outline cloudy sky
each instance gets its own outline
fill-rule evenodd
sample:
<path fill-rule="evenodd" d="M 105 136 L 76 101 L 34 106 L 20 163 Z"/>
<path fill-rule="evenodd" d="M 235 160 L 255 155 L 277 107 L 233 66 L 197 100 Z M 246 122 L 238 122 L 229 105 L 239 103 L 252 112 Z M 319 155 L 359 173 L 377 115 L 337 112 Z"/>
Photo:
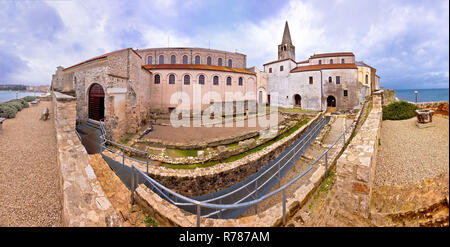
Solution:
<path fill-rule="evenodd" d="M 262 70 L 262 64 L 277 59 L 277 46 L 281 41 L 285 20 L 289 22 L 291 35 L 296 49 L 296 61 L 304 60 L 314 53 L 346 51 L 353 51 L 358 59 L 376 68 L 381 78 L 381 86 L 388 88 L 448 88 L 449 78 L 449 0 L 394 0 L 365 1 L 361 0 L 222 0 L 150 0 L 146 1 L 106 0 L 91 1 L 85 0 L 60 0 L 50 1 L 28 0 L 0 0 L 0 83 L 49 84 L 53 73 L 58 65 L 65 67 L 101 54 L 126 47 L 139 48 L 164 47 L 199 47 L 241 52 L 247 55 L 247 67 L 256 66 Z"/>

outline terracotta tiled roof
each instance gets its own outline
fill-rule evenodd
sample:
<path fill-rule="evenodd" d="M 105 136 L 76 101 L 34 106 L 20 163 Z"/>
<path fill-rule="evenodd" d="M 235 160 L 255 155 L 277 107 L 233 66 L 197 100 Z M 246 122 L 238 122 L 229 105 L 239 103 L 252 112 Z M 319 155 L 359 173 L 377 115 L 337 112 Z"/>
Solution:
<path fill-rule="evenodd" d="M 336 53 L 330 53 L 314 54 L 314 55 L 310 57 L 310 59 L 326 57 L 332 57 L 349 56 L 353 56 L 355 55 L 351 52 L 340 52 Z"/>
<path fill-rule="evenodd" d="M 303 61 L 297 62 L 297 64 L 309 63 L 309 60 L 305 60 Z"/>
<path fill-rule="evenodd" d="M 222 66 L 205 65 L 199 64 L 160 64 L 158 65 L 144 65 L 142 66 L 143 68 L 148 70 L 157 69 L 185 69 L 204 70 L 208 70 L 221 71 L 238 73 L 242 73 L 254 75 L 254 73 L 245 69 L 241 69 Z"/>
<path fill-rule="evenodd" d="M 364 63 L 363 61 L 358 61 L 360 62 L 356 62 L 357 67 L 358 66 L 362 66 L 372 68 L 372 67 Z"/>
<path fill-rule="evenodd" d="M 263 66 L 269 65 L 270 64 L 284 61 L 289 60 L 294 61 L 292 62 L 296 63 L 293 59 L 289 58 L 285 58 L 287 59 L 277 60 L 263 64 Z"/>
<path fill-rule="evenodd" d="M 136 54 L 140 57 L 142 58 L 138 53 L 131 48 L 126 48 L 124 49 L 123 49 L 107 53 L 103 54 L 104 55 L 97 56 L 92 58 L 76 64 L 69 67 L 62 69 L 65 70 L 66 70 L 80 65 L 86 63 L 96 60 L 108 57 L 108 56 L 113 54 L 116 53 L 130 49 Z"/>
<path fill-rule="evenodd" d="M 355 64 L 351 63 L 353 64 L 331 64 L 313 65 L 303 66 L 295 68 L 292 71 L 291 69 L 291 73 L 295 72 L 312 71 L 316 70 L 333 69 L 357 69 L 357 68 L 356 64 Z"/>

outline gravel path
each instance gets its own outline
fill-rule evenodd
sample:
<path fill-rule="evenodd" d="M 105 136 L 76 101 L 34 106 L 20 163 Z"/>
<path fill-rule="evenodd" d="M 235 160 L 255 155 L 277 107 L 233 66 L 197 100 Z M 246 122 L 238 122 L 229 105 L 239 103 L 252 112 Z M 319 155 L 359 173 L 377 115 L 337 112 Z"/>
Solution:
<path fill-rule="evenodd" d="M 433 116 L 434 127 L 420 129 L 415 126 L 416 118 L 398 121 L 382 121 L 381 137 L 379 149 L 377 157 L 377 163 L 375 181 L 376 185 L 404 185 L 418 182 L 424 179 L 434 177 L 445 172 L 449 173 L 449 120 L 440 116 Z"/>
<path fill-rule="evenodd" d="M 16 118 L 6 120 L 3 124 L 3 130 L 0 130 L 0 226 L 61 226 L 61 206 L 56 147 L 56 140 L 51 102 L 42 101 L 36 106 L 31 106 L 16 114 Z M 46 121 L 39 120 L 40 114 L 44 107 L 48 107 L 50 111 L 50 119 Z"/>

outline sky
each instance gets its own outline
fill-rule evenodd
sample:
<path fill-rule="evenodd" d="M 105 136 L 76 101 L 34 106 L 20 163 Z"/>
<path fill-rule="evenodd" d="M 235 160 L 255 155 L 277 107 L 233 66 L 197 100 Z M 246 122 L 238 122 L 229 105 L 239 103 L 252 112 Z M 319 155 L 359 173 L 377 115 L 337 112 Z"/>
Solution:
<path fill-rule="evenodd" d="M 147 1 L 127 0 L 57 0 L 51 1 L 29 0 L 0 0 L 0 83 L 39 85 L 51 84 L 51 76 L 59 65 L 66 67 L 107 52 L 129 47 L 136 49 L 159 47 L 203 47 L 247 54 L 247 67 L 256 66 L 262 70 L 263 64 L 277 59 L 277 47 L 281 42 L 285 21 L 288 21 L 293 44 L 296 48 L 296 60 L 301 61 L 316 53 L 351 51 L 355 54 L 357 61 L 362 61 L 377 69 L 382 87 L 398 89 L 419 88 L 449 88 L 449 0 L 394 0 L 253 0 L 153 0 Z"/>

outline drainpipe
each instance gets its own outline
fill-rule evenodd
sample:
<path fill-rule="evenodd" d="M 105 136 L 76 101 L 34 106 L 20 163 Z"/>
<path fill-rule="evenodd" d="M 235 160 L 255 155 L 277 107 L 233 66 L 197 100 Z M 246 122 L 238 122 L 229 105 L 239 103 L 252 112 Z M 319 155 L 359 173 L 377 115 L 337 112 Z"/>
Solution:
<path fill-rule="evenodd" d="M 321 92 L 320 105 L 321 112 L 323 109 L 322 105 L 323 106 L 322 102 L 323 98 L 323 81 L 322 74 L 322 70 L 320 70 L 321 80 Z"/>

